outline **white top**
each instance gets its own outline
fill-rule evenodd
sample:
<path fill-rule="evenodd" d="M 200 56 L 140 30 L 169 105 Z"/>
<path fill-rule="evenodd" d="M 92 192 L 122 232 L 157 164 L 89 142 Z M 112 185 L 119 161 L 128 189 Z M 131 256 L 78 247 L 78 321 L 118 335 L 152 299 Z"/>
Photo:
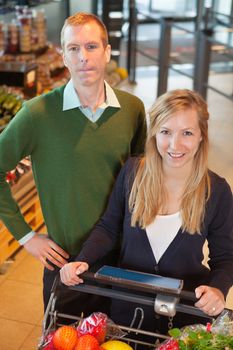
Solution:
<path fill-rule="evenodd" d="M 177 213 L 169 215 L 157 215 L 155 219 L 151 224 L 146 227 L 146 231 L 147 235 L 149 241 L 155 258 L 158 264 L 158 262 L 170 244 L 177 234 L 182 224 L 182 220 L 179 211 Z"/>

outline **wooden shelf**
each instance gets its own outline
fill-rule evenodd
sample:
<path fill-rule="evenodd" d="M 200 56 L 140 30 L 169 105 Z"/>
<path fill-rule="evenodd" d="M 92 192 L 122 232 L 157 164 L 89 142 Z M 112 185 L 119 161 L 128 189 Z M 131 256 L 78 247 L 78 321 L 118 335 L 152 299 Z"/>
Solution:
<path fill-rule="evenodd" d="M 44 224 L 43 216 L 41 211 L 40 204 L 31 170 L 21 177 L 17 184 L 12 186 L 12 193 L 14 197 L 18 203 L 27 223 L 36 231 L 40 229 Z M 0 266 L 6 260 L 14 254 L 20 246 L 19 244 L 11 234 L 2 222 L 0 220 Z"/>

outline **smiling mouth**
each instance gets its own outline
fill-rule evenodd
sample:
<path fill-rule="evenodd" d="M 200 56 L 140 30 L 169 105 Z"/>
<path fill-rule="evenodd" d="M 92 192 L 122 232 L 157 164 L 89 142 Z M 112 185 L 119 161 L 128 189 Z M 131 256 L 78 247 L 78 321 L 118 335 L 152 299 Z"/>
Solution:
<path fill-rule="evenodd" d="M 178 158 L 182 158 L 184 155 L 184 153 L 178 153 L 180 154 L 174 153 L 172 153 L 168 152 L 168 153 L 170 157 L 178 159 Z"/>

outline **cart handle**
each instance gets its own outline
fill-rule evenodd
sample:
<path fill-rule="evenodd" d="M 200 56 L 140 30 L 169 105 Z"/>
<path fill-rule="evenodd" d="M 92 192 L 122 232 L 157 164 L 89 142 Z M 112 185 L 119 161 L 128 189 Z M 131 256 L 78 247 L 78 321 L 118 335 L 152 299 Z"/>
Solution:
<path fill-rule="evenodd" d="M 155 293 L 155 289 L 144 288 L 140 286 L 124 284 L 124 282 L 115 280 L 104 279 L 101 277 L 92 272 L 88 271 L 86 271 L 86 272 L 79 276 L 85 281 L 83 282 L 89 281 L 94 282 L 98 284 L 102 284 L 106 285 L 117 286 L 123 288 L 131 289 L 137 291 L 147 292 L 154 295 L 157 294 L 161 294 L 159 290 Z M 171 296 L 179 296 L 179 298 L 186 300 L 192 301 L 193 302 L 197 302 L 198 300 L 196 297 L 194 292 L 189 291 L 181 290 L 179 294 L 171 290 L 163 290 L 162 294 L 166 295 Z"/>

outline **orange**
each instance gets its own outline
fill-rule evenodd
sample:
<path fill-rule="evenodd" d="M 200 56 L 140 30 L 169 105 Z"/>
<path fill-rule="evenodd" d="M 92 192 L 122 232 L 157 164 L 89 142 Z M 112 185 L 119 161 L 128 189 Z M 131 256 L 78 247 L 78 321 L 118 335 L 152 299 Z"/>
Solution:
<path fill-rule="evenodd" d="M 86 334 L 79 337 L 76 345 L 74 350 L 99 350 L 99 344 L 98 340 L 92 335 L 90 334 Z"/>
<path fill-rule="evenodd" d="M 78 334 L 76 329 L 71 326 L 62 326 L 55 331 L 53 338 L 53 344 L 56 350 L 74 350 L 76 344 L 78 340 Z"/>

